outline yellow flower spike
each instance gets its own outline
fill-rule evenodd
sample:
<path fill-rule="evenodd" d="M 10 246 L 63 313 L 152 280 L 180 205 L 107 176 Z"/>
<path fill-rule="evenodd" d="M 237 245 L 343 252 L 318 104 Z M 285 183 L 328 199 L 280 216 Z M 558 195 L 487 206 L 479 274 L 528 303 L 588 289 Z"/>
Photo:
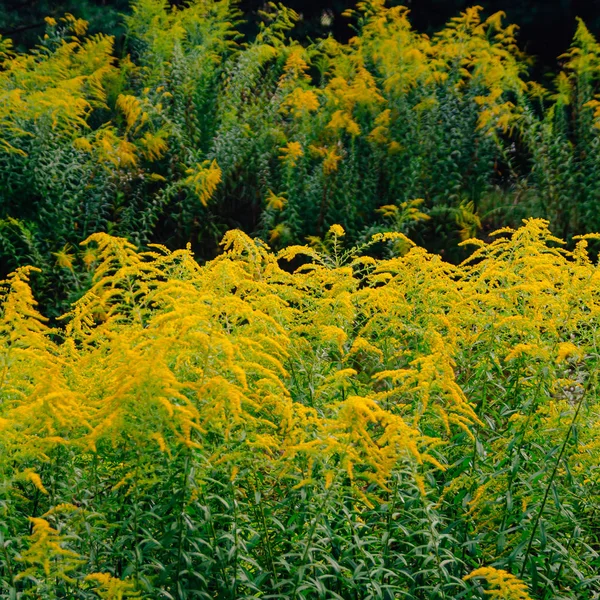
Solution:
<path fill-rule="evenodd" d="M 75 139 L 73 143 L 73 147 L 79 150 L 89 153 L 93 152 L 93 147 L 89 140 L 83 137 L 78 137 L 80 138 Z"/>
<path fill-rule="evenodd" d="M 325 175 L 329 175 L 337 171 L 339 162 L 342 160 L 342 156 L 338 154 L 336 148 L 329 148 L 326 153 L 323 162 L 323 171 Z"/>
<path fill-rule="evenodd" d="M 285 164 L 290 167 L 295 167 L 298 161 L 304 154 L 302 146 L 299 142 L 291 141 L 287 143 L 288 144 L 280 149 L 281 154 L 279 158 Z"/>
<path fill-rule="evenodd" d="M 59 19 L 68 24 L 71 28 L 76 36 L 82 37 L 86 34 L 88 27 L 88 22 L 82 19 L 78 19 L 71 14 L 70 13 L 66 13 L 64 18 Z"/>
<path fill-rule="evenodd" d="M 280 85 L 284 84 L 288 80 L 311 80 L 307 73 L 309 66 L 304 58 L 306 51 L 302 46 L 297 45 L 292 48 L 286 61 L 283 70 L 284 73 L 281 78 Z"/>
<path fill-rule="evenodd" d="M 25 551 L 21 552 L 20 561 L 30 566 L 16 575 L 15 580 L 20 580 L 30 576 L 34 577 L 42 572 L 47 579 L 53 578 L 74 584 L 75 580 L 68 574 L 77 568 L 83 562 L 77 553 L 66 548 L 64 539 L 56 529 L 52 528 L 46 519 L 29 517 L 33 530 L 29 538 L 29 546 Z"/>
<path fill-rule="evenodd" d="M 281 239 L 285 239 L 289 233 L 289 229 L 284 223 L 280 223 L 274 228 L 269 232 L 269 241 L 272 243 L 278 243 Z"/>
<path fill-rule="evenodd" d="M 269 190 L 266 201 L 267 207 L 272 210 L 276 210 L 279 211 L 283 209 L 287 202 L 287 199 L 282 195 L 277 195 L 271 190 Z"/>
<path fill-rule="evenodd" d="M 133 127 L 145 114 L 142 108 L 141 103 L 138 98 L 130 95 L 121 95 L 117 99 L 116 104 L 117 108 L 123 113 L 126 121 L 126 131 L 130 131 Z"/>
<path fill-rule="evenodd" d="M 316 146 L 312 145 L 308 147 L 313 156 L 323 158 L 322 168 L 325 175 L 330 175 L 338 170 L 338 166 L 343 157 L 338 153 L 336 147 Z"/>
<path fill-rule="evenodd" d="M 426 488 L 425 486 L 425 482 L 422 476 L 414 472 L 413 476 L 415 480 L 417 486 L 422 498 L 426 498 L 427 494 Z"/>
<path fill-rule="evenodd" d="M 156 441 L 161 451 L 165 453 L 169 453 L 169 449 L 168 448 L 164 438 L 160 433 L 155 433 L 150 436 L 150 437 Z"/>
<path fill-rule="evenodd" d="M 325 475 L 325 489 L 329 489 L 332 485 L 335 478 L 335 473 L 331 471 L 327 471 Z"/>
<path fill-rule="evenodd" d="M 81 508 L 70 503 L 62 503 L 55 506 L 45 513 L 45 514 L 41 516 L 45 519 L 49 516 L 60 514 L 66 514 L 80 512 Z"/>
<path fill-rule="evenodd" d="M 313 485 L 315 482 L 313 478 L 305 478 L 292 487 L 292 490 L 298 490 L 308 485 Z"/>
<path fill-rule="evenodd" d="M 482 567 L 473 571 L 462 579 L 466 581 L 475 578 L 482 578 L 487 581 L 490 588 L 486 593 L 493 596 L 507 600 L 532 600 L 529 594 L 526 584 L 516 577 L 506 571 L 490 567 Z"/>
<path fill-rule="evenodd" d="M 34 486 L 38 490 L 45 495 L 48 495 L 48 491 L 44 486 L 42 482 L 41 477 L 32 469 L 26 469 L 22 475 L 23 478 L 31 482 Z"/>
<path fill-rule="evenodd" d="M 60 251 L 52 253 L 56 258 L 56 264 L 60 267 L 68 270 L 73 271 L 73 264 L 75 256 L 70 250 L 71 248 L 69 244 L 65 244 L 65 245 Z"/>
<path fill-rule="evenodd" d="M 333 224 L 329 229 L 329 234 L 336 237 L 343 237 L 346 235 L 344 230 L 343 227 L 338 224 Z"/>
<path fill-rule="evenodd" d="M 140 598 L 141 592 L 135 590 L 135 586 L 133 582 L 119 579 L 108 573 L 93 573 L 85 576 L 85 581 L 91 584 L 94 588 L 94 592 L 100 596 L 103 600 L 123 600 L 127 598 Z"/>
<path fill-rule="evenodd" d="M 348 112 L 341 110 L 337 110 L 332 116 L 330 121 L 327 126 L 329 128 L 335 130 L 343 130 L 353 137 L 360 135 L 361 131 L 360 127 Z"/>
<path fill-rule="evenodd" d="M 312 90 L 305 90 L 301 88 L 296 88 L 286 96 L 281 105 L 280 112 L 287 114 L 291 114 L 294 118 L 298 119 L 318 110 L 320 105 L 318 96 L 316 92 Z"/>
<path fill-rule="evenodd" d="M 201 164 L 197 164 L 194 168 L 188 169 L 185 173 L 189 176 L 182 182 L 193 191 L 200 201 L 203 206 L 207 206 L 209 201 L 213 196 L 218 186 L 222 180 L 222 172 L 216 161 L 215 159 L 211 162 L 205 161 Z"/>
<path fill-rule="evenodd" d="M 142 147 L 144 156 L 151 161 L 155 161 L 163 157 L 169 147 L 166 140 L 166 132 L 162 131 L 155 133 L 145 132 L 139 141 L 139 143 Z M 156 180 L 165 180 L 160 175 L 152 174 L 151 173 L 150 178 Z"/>
<path fill-rule="evenodd" d="M 82 260 L 84 264 L 88 270 L 93 266 L 93 264 L 97 262 L 98 258 L 96 251 L 92 248 L 88 246 L 80 255 Z"/>
<path fill-rule="evenodd" d="M 544 349 L 540 348 L 538 345 L 529 343 L 518 343 L 504 358 L 504 362 L 509 362 L 518 358 L 522 356 L 528 356 L 542 358 L 542 359 L 546 357 L 547 353 Z"/>
<path fill-rule="evenodd" d="M 570 342 L 564 342 L 559 344 L 556 360 L 556 363 L 559 364 L 564 362 L 568 359 L 573 358 L 578 359 L 582 358 L 582 353 L 580 349 L 574 344 Z"/>

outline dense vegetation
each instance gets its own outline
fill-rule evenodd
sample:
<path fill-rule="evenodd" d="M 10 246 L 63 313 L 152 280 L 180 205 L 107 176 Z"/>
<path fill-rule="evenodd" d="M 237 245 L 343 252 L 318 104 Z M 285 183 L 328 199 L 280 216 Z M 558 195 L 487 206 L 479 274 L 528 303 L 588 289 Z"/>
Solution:
<path fill-rule="evenodd" d="M 198 0 L 174 9 L 164 0 L 134 0 L 123 24 L 122 50 L 106 33 L 87 33 L 88 23 L 74 15 L 46 19 L 46 34 L 35 50 L 19 51 L 0 37 L 0 599 L 312 599 L 435 600 L 501 598 L 512 600 L 600 600 L 600 417 L 599 356 L 600 272 L 595 256 L 600 232 L 600 46 L 582 21 L 549 89 L 529 79 L 530 59 L 517 48 L 515 27 L 471 7 L 431 37 L 412 29 L 407 9 L 372 0 L 349 12 L 357 34 L 346 42 L 327 37 L 299 43 L 292 35 L 297 13 L 281 5 L 266 5 L 256 35 L 244 39 L 241 13 L 230 0 Z"/>
<path fill-rule="evenodd" d="M 483 0 L 477 3 L 483 6 L 485 15 L 505 10 L 509 22 L 518 24 L 520 45 L 536 57 L 535 72 L 541 76 L 548 70 L 554 70 L 557 56 L 568 46 L 576 27 L 575 17 L 581 17 L 594 34 L 600 32 L 600 0 L 563 0 L 552 2 L 541 0 Z M 92 32 L 100 31 L 116 36 L 116 44 L 120 49 L 124 31 L 120 21 L 121 15 L 130 13 L 129 0 L 0 0 L 0 35 L 11 37 L 19 48 L 33 47 L 44 30 L 44 18 L 49 15 L 57 19 L 68 12 L 89 21 Z M 354 8 L 356 3 L 351 0 L 287 0 L 286 6 L 298 12 L 300 19 L 292 34 L 299 40 L 314 39 L 330 33 L 339 40 L 346 41 L 352 33 L 348 21 L 341 14 L 349 8 Z M 450 19 L 475 3 L 465 0 L 388 0 L 387 5 L 405 4 L 411 9 L 411 21 L 418 30 L 431 34 L 441 28 Z M 260 17 L 259 13 L 266 3 L 262 0 L 239 0 L 238 6 L 243 13 L 245 22 L 241 30 L 251 36 L 255 34 Z M 185 0 L 169 0 L 169 4 L 183 6 Z"/>
<path fill-rule="evenodd" d="M 381 1 L 360 4 L 353 16 L 358 34 L 345 45 L 330 37 L 302 46 L 291 37 L 296 13 L 281 6 L 271 6 L 255 39 L 244 43 L 236 32 L 241 16 L 229 0 L 199 2 L 172 11 L 163 0 L 136 0 L 126 21 L 128 54 L 116 61 L 112 38 L 101 34 L 86 36 L 86 23 L 72 16 L 47 21 L 47 34 L 38 48 L 25 54 L 12 51 L 9 39 L 0 41 L 0 269 L 5 273 L 29 263 L 44 270 L 34 281 L 36 292 L 49 316 L 56 316 L 86 289 L 94 256 L 78 250 L 80 241 L 98 230 L 126 237 L 137 244 L 160 242 L 175 250 L 190 242 L 197 255 L 210 259 L 227 229 L 238 227 L 279 247 L 324 234 L 332 223 L 342 223 L 352 241 L 363 241 L 376 231 L 409 231 L 418 242 L 457 261 L 456 242 L 477 232 L 482 221 L 486 228 L 518 222 L 525 216 L 545 217 L 562 237 L 600 228 L 597 176 L 600 132 L 597 94 L 600 69 L 600 46 L 581 21 L 552 91 L 527 80 L 527 58 L 516 48 L 514 26 L 503 26 L 500 13 L 482 21 L 478 8 L 469 9 L 432 38 L 411 29 L 406 8 L 386 8 Z"/>
<path fill-rule="evenodd" d="M 540 220 L 530 220 L 518 231 L 503 230 L 491 244 L 478 243 L 469 260 L 456 268 L 408 242 L 401 234 L 378 234 L 404 245 L 403 256 L 377 261 L 345 246 L 342 227 L 332 226 L 322 252 L 296 245 L 275 254 L 238 231 L 226 234 L 223 254 L 201 268 L 187 249 L 171 253 L 160 246 L 140 255 L 126 240 L 96 233 L 86 242 L 99 256 L 93 287 L 66 316 L 63 330 L 48 329 L 35 307 L 24 267 L 3 283 L 0 360 L 0 446 L 1 518 L 0 598 L 256 598 L 431 599 L 484 598 L 484 589 L 513 600 L 598 598 L 600 587 L 599 353 L 600 271 L 589 260 L 584 239 L 569 253 Z M 278 265 L 300 254 L 310 261 L 293 275 Z"/>

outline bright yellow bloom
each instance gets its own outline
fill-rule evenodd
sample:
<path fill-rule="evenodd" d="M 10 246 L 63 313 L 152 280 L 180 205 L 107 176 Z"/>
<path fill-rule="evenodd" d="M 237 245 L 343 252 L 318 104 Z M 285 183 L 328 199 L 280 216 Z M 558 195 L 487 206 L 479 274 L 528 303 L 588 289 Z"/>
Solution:
<path fill-rule="evenodd" d="M 559 344 L 559 346 L 556 361 L 557 363 L 561 363 L 572 357 L 577 358 L 581 358 L 582 354 L 581 350 L 574 344 L 571 342 L 564 342 Z"/>
<path fill-rule="evenodd" d="M 521 580 L 506 571 L 490 567 L 483 567 L 473 571 L 462 579 L 469 580 L 475 578 L 485 578 L 491 588 L 486 593 L 493 597 L 506 600 L 532 600 L 528 593 L 528 588 Z"/>
<path fill-rule="evenodd" d="M 343 228 L 343 227 L 338 224 L 335 224 L 330 227 L 329 232 L 332 235 L 337 237 L 341 237 L 345 236 L 345 232 Z"/>
<path fill-rule="evenodd" d="M 211 162 L 205 161 L 201 164 L 197 164 L 195 168 L 189 169 L 186 172 L 188 176 L 184 181 L 184 184 L 190 187 L 201 202 L 203 206 L 207 206 L 208 202 L 213 196 L 219 184 L 222 180 L 222 173 L 216 161 L 215 159 Z"/>
<path fill-rule="evenodd" d="M 56 264 L 61 267 L 73 271 L 73 263 L 75 256 L 70 250 L 70 246 L 67 244 L 59 251 L 52 254 L 56 257 Z"/>
<path fill-rule="evenodd" d="M 269 190 L 266 201 L 267 207 L 270 209 L 279 211 L 283 209 L 287 201 L 285 197 L 281 195 L 277 195 L 271 190 Z"/>
<path fill-rule="evenodd" d="M 330 121 L 326 127 L 336 130 L 344 130 L 349 134 L 354 137 L 358 136 L 361 132 L 360 127 L 348 112 L 341 110 L 337 110 L 332 116 Z"/>
<path fill-rule="evenodd" d="M 290 167 L 295 167 L 299 158 L 301 158 L 304 154 L 301 143 L 294 141 L 289 141 L 285 147 L 280 148 L 281 154 L 279 158 L 285 164 Z"/>
<path fill-rule="evenodd" d="M 288 94 L 282 103 L 280 111 L 285 114 L 290 113 L 296 118 L 300 118 L 318 110 L 320 105 L 317 94 L 313 91 L 300 88 L 296 88 L 289 94 Z"/>

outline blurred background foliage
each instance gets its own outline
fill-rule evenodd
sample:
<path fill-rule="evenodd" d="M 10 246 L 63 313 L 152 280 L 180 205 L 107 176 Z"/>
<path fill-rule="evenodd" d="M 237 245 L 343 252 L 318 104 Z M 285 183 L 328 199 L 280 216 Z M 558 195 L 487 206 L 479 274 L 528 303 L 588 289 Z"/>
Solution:
<path fill-rule="evenodd" d="M 568 45 L 575 31 L 575 17 L 581 17 L 596 35 L 600 30 L 600 0 L 557 0 L 550 2 L 542 0 L 482 0 L 478 3 L 488 15 L 501 10 L 506 12 L 509 21 L 518 25 L 520 29 L 519 41 L 522 47 L 530 54 L 537 57 L 540 70 L 552 67 L 556 62 L 556 58 Z M 118 37 L 125 34 L 118 15 L 129 12 L 129 0 L 1 0 L 0 5 L 0 34 L 11 37 L 20 47 L 32 47 L 43 32 L 45 16 L 52 16 L 57 18 L 68 12 L 89 21 L 91 30 L 104 32 Z M 290 0 L 285 4 L 301 15 L 302 21 L 294 32 L 296 37 L 318 37 L 332 33 L 336 39 L 345 40 L 352 34 L 347 20 L 340 17 L 344 10 L 354 7 L 353 0 L 322 0 L 318 1 Z M 450 19 L 473 4 L 467 0 L 406 0 L 388 2 L 389 6 L 404 4 L 411 9 L 411 20 L 416 29 L 431 34 L 440 28 Z M 256 33 L 259 20 L 259 12 L 265 5 L 264 0 L 244 0 L 238 4 L 247 22 L 244 32 L 251 35 Z M 175 5 L 184 4 L 181 0 L 170 2 Z"/>
<path fill-rule="evenodd" d="M 316 245 L 333 223 L 343 224 L 350 243 L 360 243 L 379 232 L 398 231 L 454 262 L 465 257 L 456 243 L 530 216 L 547 218 L 556 232 L 569 241 L 575 234 L 600 230 L 598 163 L 600 159 L 600 46 L 593 35 L 599 21 L 592 2 L 525 3 L 466 8 L 463 2 L 414 2 L 406 8 L 372 0 L 344 12 L 346 6 L 257 4 L 207 0 L 172 7 L 166 0 L 87 2 L 30 3 L 4 1 L 1 8 L 0 69 L 0 276 L 28 263 L 42 268 L 33 285 L 47 315 L 58 315 L 87 289 L 96 260 L 92 252 L 80 250 L 80 242 L 98 230 L 124 237 L 141 246 L 157 242 L 176 249 L 188 244 L 200 259 L 212 258 L 219 250 L 219 242 L 228 229 L 239 228 L 277 248 L 309 240 Z M 373 249 L 379 256 L 403 250 L 381 246 Z"/>

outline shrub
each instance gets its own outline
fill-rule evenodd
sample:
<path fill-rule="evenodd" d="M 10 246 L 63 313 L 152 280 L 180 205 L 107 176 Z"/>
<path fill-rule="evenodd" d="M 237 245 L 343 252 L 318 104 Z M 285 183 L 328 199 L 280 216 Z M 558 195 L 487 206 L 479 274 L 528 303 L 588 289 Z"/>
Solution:
<path fill-rule="evenodd" d="M 586 252 L 587 238 L 580 238 L 574 251 L 567 251 L 542 220 L 531 219 L 517 230 L 503 229 L 490 244 L 470 240 L 476 247 L 468 260 L 455 267 L 413 245 L 400 234 L 378 234 L 372 242 L 395 244 L 401 255 L 381 261 L 363 255 L 364 247 L 347 247 L 341 226 L 331 227 L 321 248 L 290 246 L 275 254 L 263 243 L 234 230 L 223 239 L 224 254 L 200 267 L 188 249 L 170 252 L 160 245 L 140 253 L 124 239 L 96 233 L 85 242 L 98 256 L 92 286 L 64 317 L 64 329 L 48 328 L 27 285 L 31 269 L 21 268 L 3 282 L 0 324 L 0 544 L 0 597 L 75 598 L 484 598 L 486 590 L 504 598 L 595 598 L 600 590 L 598 439 L 598 270 Z M 304 256 L 304 263 L 293 274 L 281 268 L 280 263 Z"/>
<path fill-rule="evenodd" d="M 346 45 L 327 37 L 302 47 L 290 34 L 298 15 L 282 6 L 269 4 L 256 39 L 242 43 L 236 30 L 241 16 L 229 0 L 199 0 L 173 10 L 164 0 L 135 0 L 126 21 L 128 55 L 115 59 L 110 36 L 86 36 L 86 22 L 69 15 L 59 21 L 48 18 L 47 35 L 31 53 L 14 53 L 8 40 L 1 40 L 0 187 L 0 260 L 4 274 L 28 263 L 44 269 L 35 289 L 52 317 L 67 309 L 58 299 L 75 300 L 89 284 L 91 257 L 75 254 L 78 243 L 97 230 L 124 237 L 136 244 L 160 242 L 174 249 L 191 242 L 194 251 L 206 259 L 216 254 L 217 242 L 228 229 L 238 226 L 278 247 L 324 235 L 333 223 L 341 223 L 354 241 L 365 240 L 376 231 L 413 231 L 430 244 L 453 248 L 468 206 L 468 231 L 477 230 L 479 205 L 496 180 L 496 165 L 506 159 L 505 135 L 523 121 L 526 61 L 516 47 L 513 26 L 503 27 L 500 13 L 484 20 L 478 8 L 469 9 L 431 39 L 412 30 L 404 7 L 386 8 L 381 1 L 361 2 L 352 14 L 358 34 Z M 385 218 L 421 199 L 423 212 L 433 217 L 427 226 L 409 219 Z"/>

